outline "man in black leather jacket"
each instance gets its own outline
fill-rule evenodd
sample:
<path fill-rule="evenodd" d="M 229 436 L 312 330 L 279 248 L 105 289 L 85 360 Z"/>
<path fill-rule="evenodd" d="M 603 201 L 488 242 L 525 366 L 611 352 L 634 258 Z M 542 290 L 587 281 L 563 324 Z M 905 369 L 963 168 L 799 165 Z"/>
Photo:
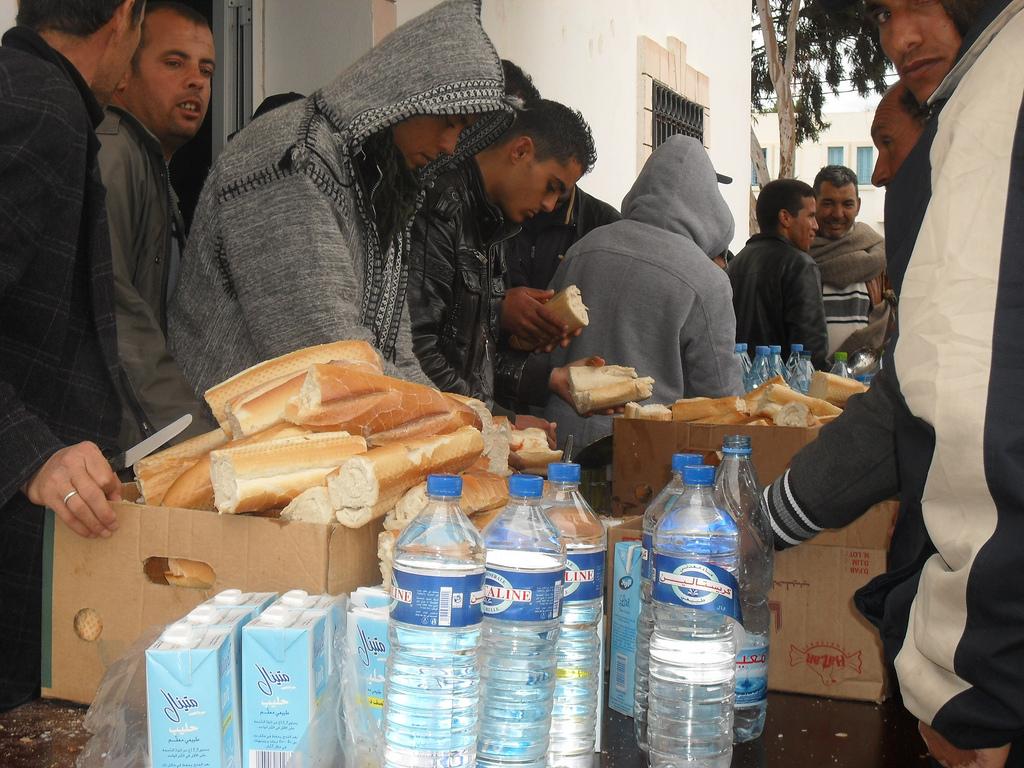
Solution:
<path fill-rule="evenodd" d="M 442 390 L 475 397 L 491 404 L 494 399 L 494 364 L 505 286 L 506 254 L 512 237 L 519 231 L 519 225 L 541 211 L 551 212 L 559 200 L 593 164 L 596 155 L 590 130 L 580 114 L 556 102 L 542 100 L 530 102 L 503 137 L 468 162 L 438 179 L 413 225 L 409 291 L 414 350 L 425 373 Z"/>
<path fill-rule="evenodd" d="M 761 232 L 752 237 L 727 267 L 732 286 L 738 341 L 748 343 L 751 348 L 758 345 L 782 345 L 784 355 L 792 343 L 800 343 L 809 351 L 815 368 L 825 368 L 828 349 L 828 339 L 819 268 L 808 252 L 817 228 L 814 191 L 807 183 L 792 179 L 781 179 L 770 182 L 762 189 L 756 202 L 756 216 Z"/>

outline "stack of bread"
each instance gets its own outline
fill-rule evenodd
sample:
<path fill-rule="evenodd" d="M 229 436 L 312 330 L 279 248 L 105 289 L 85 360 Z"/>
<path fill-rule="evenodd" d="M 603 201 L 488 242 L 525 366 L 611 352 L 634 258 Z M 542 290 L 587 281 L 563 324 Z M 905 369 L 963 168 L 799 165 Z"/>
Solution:
<path fill-rule="evenodd" d="M 813 377 L 808 396 L 790 388 L 781 376 L 775 376 L 743 397 L 689 398 L 677 400 L 671 407 L 655 405 L 639 406 L 634 403 L 627 404 L 625 417 L 655 420 L 670 420 L 725 425 L 813 427 L 832 421 L 840 414 L 850 396 L 866 391 L 866 387 L 860 382 L 817 371 Z"/>

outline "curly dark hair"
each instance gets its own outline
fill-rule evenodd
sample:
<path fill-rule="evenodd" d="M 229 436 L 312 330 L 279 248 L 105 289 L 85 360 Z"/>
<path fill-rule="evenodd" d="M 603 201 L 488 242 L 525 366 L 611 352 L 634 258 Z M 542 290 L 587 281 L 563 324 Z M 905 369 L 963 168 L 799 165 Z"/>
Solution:
<path fill-rule="evenodd" d="M 557 102 L 544 99 L 539 99 L 530 102 L 516 113 L 515 121 L 496 142 L 495 146 L 504 145 L 525 134 L 533 140 L 537 159 L 544 160 L 553 157 L 563 164 L 573 158 L 580 163 L 584 175 L 593 167 L 597 159 L 596 149 L 590 127 L 579 112 Z"/>
<path fill-rule="evenodd" d="M 365 198 L 369 203 L 377 229 L 381 250 L 386 251 L 391 243 L 401 234 L 415 211 L 416 201 L 422 187 L 417 177 L 406 165 L 404 158 L 394 142 L 391 129 L 387 128 L 372 135 L 363 143 L 357 168 L 359 173 L 358 183 L 362 186 Z"/>

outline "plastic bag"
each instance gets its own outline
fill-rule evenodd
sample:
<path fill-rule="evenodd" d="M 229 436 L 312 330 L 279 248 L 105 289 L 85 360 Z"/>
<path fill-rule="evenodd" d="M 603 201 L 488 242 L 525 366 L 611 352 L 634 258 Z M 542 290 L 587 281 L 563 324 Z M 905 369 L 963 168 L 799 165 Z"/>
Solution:
<path fill-rule="evenodd" d="M 76 768 L 145 768 L 149 767 L 145 651 L 158 638 L 164 626 L 152 626 L 144 631 L 126 653 L 109 666 L 100 684 L 93 702 L 86 714 L 83 725 L 92 736 L 76 759 Z"/>

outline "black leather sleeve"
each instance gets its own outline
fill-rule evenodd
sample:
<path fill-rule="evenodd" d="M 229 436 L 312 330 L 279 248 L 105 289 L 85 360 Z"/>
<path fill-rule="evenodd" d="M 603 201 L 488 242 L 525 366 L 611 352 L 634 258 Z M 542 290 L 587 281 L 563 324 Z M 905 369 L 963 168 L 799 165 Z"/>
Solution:
<path fill-rule="evenodd" d="M 798 342 L 811 352 L 812 362 L 818 370 L 825 368 L 829 348 L 827 326 L 825 317 L 819 268 L 809 258 L 792 263 L 786 278 L 787 286 L 787 294 L 783 309 L 787 340 L 791 343 Z"/>

